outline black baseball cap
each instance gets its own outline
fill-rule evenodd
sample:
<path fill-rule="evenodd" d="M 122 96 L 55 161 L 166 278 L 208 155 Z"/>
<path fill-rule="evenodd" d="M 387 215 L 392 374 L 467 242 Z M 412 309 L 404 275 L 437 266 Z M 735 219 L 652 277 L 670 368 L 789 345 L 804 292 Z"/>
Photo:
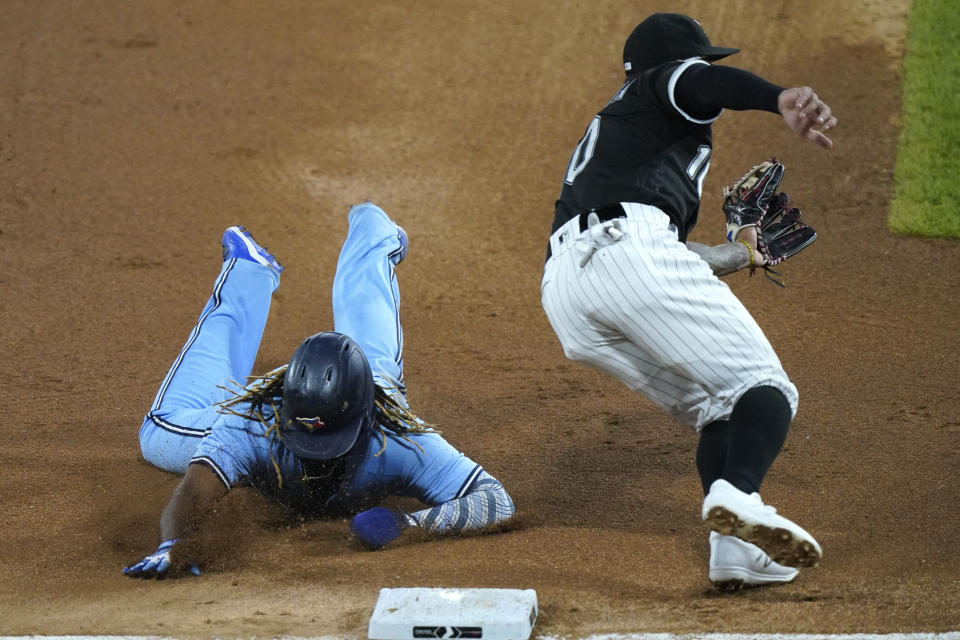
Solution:
<path fill-rule="evenodd" d="M 696 57 L 711 61 L 717 60 L 739 52 L 741 49 L 713 46 L 699 22 L 689 16 L 673 13 L 654 13 L 637 26 L 626 40 L 623 52 L 624 69 L 628 75 L 672 61 Z"/>

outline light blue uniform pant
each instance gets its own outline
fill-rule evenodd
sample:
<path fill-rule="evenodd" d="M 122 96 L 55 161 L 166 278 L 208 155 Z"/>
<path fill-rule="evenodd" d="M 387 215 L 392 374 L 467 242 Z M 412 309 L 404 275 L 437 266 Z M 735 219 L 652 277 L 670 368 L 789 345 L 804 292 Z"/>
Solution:
<path fill-rule="evenodd" d="M 401 251 L 405 250 L 401 243 L 399 229 L 383 210 L 369 202 L 353 207 L 349 214 L 349 228 L 346 240 L 340 254 L 332 289 L 333 318 L 335 331 L 348 335 L 357 342 L 368 359 L 374 376 L 381 387 L 397 389 L 405 395 L 402 358 L 403 338 L 399 311 L 400 297 L 394 266 L 402 259 Z"/>
<path fill-rule="evenodd" d="M 140 430 L 141 451 L 146 461 L 168 471 L 183 474 L 189 464 L 198 443 L 219 422 L 237 422 L 243 418 L 222 414 L 216 405 L 231 396 L 224 386 L 236 390 L 236 383 L 245 384 L 254 364 L 269 312 L 271 297 L 279 284 L 279 275 L 272 269 L 248 260 L 231 259 L 224 262 L 212 293 L 187 340 L 164 379 Z M 385 251 L 394 265 L 402 259 L 400 231 L 383 210 L 369 202 L 352 207 L 349 214 L 349 231 L 340 255 L 333 285 L 334 329 L 356 340 L 370 362 L 374 375 L 383 387 L 396 387 L 403 395 L 402 354 L 402 333 L 399 314 L 399 292 L 392 265 L 382 260 Z"/>
<path fill-rule="evenodd" d="M 228 398 L 229 392 L 221 387 L 237 388 L 233 382 L 245 385 L 255 360 L 269 312 L 271 296 L 279 283 L 279 274 L 267 267 L 245 259 L 230 259 L 225 262 L 215 282 L 212 294 L 179 354 L 164 379 L 140 429 L 141 452 L 148 462 L 168 471 L 179 473 L 185 472 L 197 444 L 223 416 L 214 405 Z"/>

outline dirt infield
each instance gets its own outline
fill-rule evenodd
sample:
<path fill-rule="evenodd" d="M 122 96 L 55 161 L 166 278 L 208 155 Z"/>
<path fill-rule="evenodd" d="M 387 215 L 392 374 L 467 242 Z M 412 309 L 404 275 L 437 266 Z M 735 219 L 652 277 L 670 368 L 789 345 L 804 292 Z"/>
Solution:
<path fill-rule="evenodd" d="M 206 0 L 160 2 L 9 0 L 0 4 L 0 359 L 4 366 L 0 499 L 0 631 L 4 634 L 151 634 L 190 637 L 363 636 L 380 587 L 412 586 L 534 588 L 542 609 L 535 633 L 573 636 L 604 632 L 885 632 L 960 630 L 960 400 L 956 391 L 960 357 L 960 244 L 891 236 L 885 228 L 896 150 L 907 0 L 549 2 Z M 698 17 L 715 43 L 743 48 L 730 62 L 788 85 L 811 84 L 841 119 L 831 153 L 800 142 L 769 114 L 726 113 L 715 127 L 715 152 L 696 241 L 721 242 L 720 187 L 755 162 L 775 154 L 787 167 L 784 185 L 821 237 L 786 267 L 787 290 L 741 273 L 727 279 L 767 332 L 801 394 L 799 415 L 764 487 L 764 498 L 819 537 L 825 560 L 790 585 L 727 595 L 713 590 L 707 579 L 707 535 L 699 521 L 700 489 L 693 462 L 696 437 L 616 382 L 566 361 L 539 306 L 539 281 L 552 210 L 568 155 L 595 109 L 619 86 L 621 43 L 634 24 L 653 10 L 678 10 Z M 376 554 L 352 546 L 344 521 L 296 523 L 246 489 L 230 493 L 203 533 L 204 577 L 157 583 L 127 580 L 119 569 L 155 547 L 159 514 L 178 480 L 141 460 L 136 431 L 168 366 L 192 327 L 220 266 L 220 233 L 231 224 L 245 224 L 286 264 L 256 369 L 282 363 L 304 336 L 332 327 L 329 292 L 349 205 L 367 199 L 382 205 L 409 233 L 412 251 L 400 269 L 407 380 L 414 409 L 505 484 L 519 508 L 517 522 L 500 534 L 436 540 L 406 539 Z"/>

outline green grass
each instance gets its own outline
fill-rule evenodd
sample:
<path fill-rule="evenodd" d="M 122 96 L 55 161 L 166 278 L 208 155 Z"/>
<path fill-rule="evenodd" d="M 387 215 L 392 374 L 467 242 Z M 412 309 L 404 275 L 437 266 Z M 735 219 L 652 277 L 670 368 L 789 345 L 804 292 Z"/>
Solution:
<path fill-rule="evenodd" d="M 889 229 L 896 233 L 935 237 L 960 237 L 960 12 L 955 2 L 940 0 L 914 0 L 910 9 L 905 60 L 901 131 L 895 173 L 895 190 L 888 220 Z"/>

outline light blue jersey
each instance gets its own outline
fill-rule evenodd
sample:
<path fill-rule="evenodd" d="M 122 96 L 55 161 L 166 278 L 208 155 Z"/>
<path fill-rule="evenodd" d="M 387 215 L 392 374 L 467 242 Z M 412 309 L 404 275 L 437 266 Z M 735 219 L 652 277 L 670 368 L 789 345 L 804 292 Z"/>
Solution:
<path fill-rule="evenodd" d="M 269 267 L 245 259 L 225 260 L 212 294 L 189 337 L 162 384 L 139 432 L 144 459 L 165 470 L 182 474 L 190 463 L 207 464 L 228 487 L 252 486 L 271 499 L 307 516 L 338 515 L 359 511 L 382 501 L 387 496 L 412 497 L 432 506 L 465 496 L 483 470 L 436 433 L 408 433 L 409 441 L 386 430 L 385 448 L 378 429 L 367 443 L 334 464 L 302 460 L 285 448 L 261 423 L 221 411 L 217 405 L 232 395 L 226 389 L 249 378 L 269 312 L 270 299 L 279 284 L 279 274 Z M 399 312 L 400 297 L 394 270 L 404 251 L 399 229 L 382 209 L 370 202 L 350 209 L 348 234 L 339 258 L 332 291 L 334 330 L 349 336 L 359 344 L 371 366 L 375 381 L 406 407 L 402 359 L 403 340 Z"/>

